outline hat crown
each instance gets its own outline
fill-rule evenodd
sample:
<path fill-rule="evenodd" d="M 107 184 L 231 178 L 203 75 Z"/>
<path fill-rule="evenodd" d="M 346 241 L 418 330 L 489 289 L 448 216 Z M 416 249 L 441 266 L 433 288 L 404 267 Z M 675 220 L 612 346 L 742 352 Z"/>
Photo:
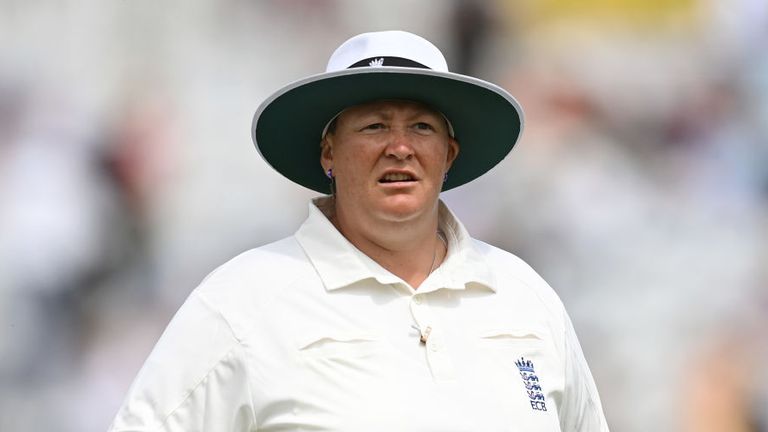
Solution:
<path fill-rule="evenodd" d="M 398 58 L 411 61 L 436 71 L 448 72 L 447 63 L 443 55 L 437 47 L 427 40 L 417 35 L 403 31 L 380 31 L 360 34 L 349 39 L 336 49 L 329 59 L 326 72 L 332 72 L 346 69 L 366 59 Z M 370 66 L 387 66 L 386 61 L 382 64 L 378 62 Z"/>

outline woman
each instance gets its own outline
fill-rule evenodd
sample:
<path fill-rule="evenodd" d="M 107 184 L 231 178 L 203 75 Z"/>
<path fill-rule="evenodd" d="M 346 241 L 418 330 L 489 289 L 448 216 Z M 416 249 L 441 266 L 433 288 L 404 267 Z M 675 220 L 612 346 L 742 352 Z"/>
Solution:
<path fill-rule="evenodd" d="M 331 431 L 537 431 L 608 431 L 597 392 L 565 309 L 551 288 L 519 258 L 471 238 L 458 220 L 439 199 L 439 193 L 477 178 L 502 160 L 518 140 L 522 127 L 522 113 L 516 101 L 505 91 L 485 81 L 450 73 L 441 52 L 426 40 L 409 33 L 394 31 L 361 34 L 342 44 L 331 57 L 326 72 L 286 86 L 264 102 L 255 115 L 252 130 L 257 148 L 269 164 L 293 182 L 330 195 L 316 199 L 309 205 L 309 217 L 292 237 L 243 253 L 209 275 L 182 306 L 143 367 L 110 430 L 117 431 L 153 430 L 172 431 L 326 430 Z"/>

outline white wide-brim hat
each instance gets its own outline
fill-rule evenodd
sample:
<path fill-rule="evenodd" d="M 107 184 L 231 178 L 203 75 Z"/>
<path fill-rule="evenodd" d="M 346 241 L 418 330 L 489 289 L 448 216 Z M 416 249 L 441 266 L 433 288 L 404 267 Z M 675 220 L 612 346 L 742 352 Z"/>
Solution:
<path fill-rule="evenodd" d="M 266 162 L 285 177 L 307 188 L 324 193 L 330 193 L 330 184 L 320 164 L 320 141 L 325 125 L 346 108 L 368 102 L 387 99 L 410 100 L 423 103 L 442 113 L 449 121 L 460 147 L 459 155 L 453 163 L 442 190 L 447 190 L 474 180 L 495 166 L 509 153 L 520 137 L 523 127 L 523 112 L 517 101 L 505 90 L 489 82 L 469 76 L 449 72 L 446 61 L 439 49 L 422 37 L 402 31 L 383 31 L 357 35 L 344 42 L 331 56 L 325 72 L 288 84 L 267 98 L 259 107 L 254 115 L 251 132 L 254 143 Z"/>

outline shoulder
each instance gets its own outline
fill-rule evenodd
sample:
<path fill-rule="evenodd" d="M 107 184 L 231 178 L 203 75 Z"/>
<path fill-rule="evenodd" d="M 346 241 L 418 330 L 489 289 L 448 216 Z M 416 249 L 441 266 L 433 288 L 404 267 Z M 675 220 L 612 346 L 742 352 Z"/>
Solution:
<path fill-rule="evenodd" d="M 549 284 L 526 262 L 516 255 L 505 250 L 473 238 L 472 240 L 474 249 L 478 252 L 494 276 L 498 291 L 502 294 L 510 294 L 514 295 L 527 294 L 535 296 L 551 313 L 559 315 L 564 309 L 561 299 Z"/>
<path fill-rule="evenodd" d="M 244 252 L 211 272 L 191 294 L 176 313 L 145 363 L 131 388 L 126 402 L 114 421 L 112 430 L 159 430 L 173 415 L 194 426 L 194 430 L 203 430 L 203 421 L 220 416 L 222 430 L 235 430 L 225 423 L 241 417 L 238 408 L 250 405 L 249 379 L 252 379 L 253 365 L 247 353 L 248 345 L 244 341 L 251 329 L 264 319 L 263 310 L 269 307 L 270 301 L 288 286 L 311 274 L 311 266 L 307 263 L 301 248 L 292 236 L 274 243 Z M 210 395 L 227 394 L 225 403 Z M 205 409 L 205 416 L 200 415 L 202 405 Z"/>
<path fill-rule="evenodd" d="M 244 252 L 218 267 L 207 276 L 195 290 L 193 294 L 199 297 L 220 314 L 223 319 L 227 321 L 237 337 L 241 337 L 251 326 L 254 317 L 277 296 L 288 287 L 298 285 L 303 281 L 316 279 L 316 273 L 295 237 L 291 236 L 267 245 Z"/>
<path fill-rule="evenodd" d="M 220 266 L 210 273 L 201 283 L 197 290 L 201 292 L 210 293 L 222 284 L 228 286 L 257 283 L 262 284 L 284 283 L 286 279 L 307 267 L 308 263 L 301 247 L 295 237 L 291 236 L 269 244 L 243 252 Z"/>

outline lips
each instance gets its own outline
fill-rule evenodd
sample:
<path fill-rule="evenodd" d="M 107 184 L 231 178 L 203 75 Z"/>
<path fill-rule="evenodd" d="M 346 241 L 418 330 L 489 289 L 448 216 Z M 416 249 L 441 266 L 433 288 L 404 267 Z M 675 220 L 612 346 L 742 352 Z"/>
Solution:
<path fill-rule="evenodd" d="M 380 184 L 381 183 L 410 182 L 417 180 L 413 175 L 409 173 L 399 172 L 391 172 L 387 173 L 379 179 Z"/>

